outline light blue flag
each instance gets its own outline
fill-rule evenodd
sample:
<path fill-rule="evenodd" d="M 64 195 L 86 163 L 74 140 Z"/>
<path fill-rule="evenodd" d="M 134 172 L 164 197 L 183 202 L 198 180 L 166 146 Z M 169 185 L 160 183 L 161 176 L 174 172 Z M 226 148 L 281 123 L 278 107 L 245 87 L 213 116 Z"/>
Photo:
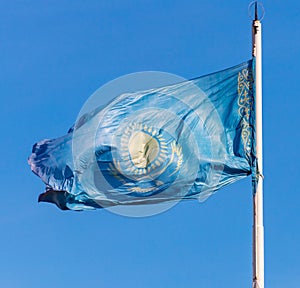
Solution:
<path fill-rule="evenodd" d="M 55 203 L 61 209 L 81 210 L 122 205 L 151 204 L 184 199 L 197 199 L 203 201 L 217 190 L 226 185 L 232 183 L 253 173 L 256 160 L 255 153 L 255 130 L 253 70 L 253 61 L 251 60 L 232 68 L 188 81 L 164 87 L 120 95 L 103 108 L 96 107 L 93 111 L 82 116 L 65 136 L 52 140 L 44 140 L 34 145 L 29 161 L 32 171 L 40 177 L 46 185 L 46 191 L 39 196 L 39 201 Z"/>

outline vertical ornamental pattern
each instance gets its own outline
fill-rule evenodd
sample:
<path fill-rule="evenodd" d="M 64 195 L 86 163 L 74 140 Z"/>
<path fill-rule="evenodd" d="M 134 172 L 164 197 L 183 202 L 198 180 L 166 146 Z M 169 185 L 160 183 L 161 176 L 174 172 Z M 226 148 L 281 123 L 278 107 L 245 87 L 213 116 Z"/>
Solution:
<path fill-rule="evenodd" d="M 242 139 L 244 147 L 244 150 L 247 156 L 250 156 L 251 152 L 252 144 L 252 138 L 251 117 L 251 113 L 253 110 L 253 77 L 251 69 L 244 69 L 238 73 L 238 105 L 239 107 L 238 112 L 242 119 L 241 125 L 242 127 Z"/>

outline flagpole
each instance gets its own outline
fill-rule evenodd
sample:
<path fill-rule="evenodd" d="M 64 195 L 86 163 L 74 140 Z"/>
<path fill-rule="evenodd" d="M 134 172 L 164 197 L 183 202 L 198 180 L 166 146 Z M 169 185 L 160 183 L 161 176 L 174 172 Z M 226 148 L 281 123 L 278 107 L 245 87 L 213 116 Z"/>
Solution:
<path fill-rule="evenodd" d="M 256 143 L 257 165 L 258 168 L 257 173 L 257 185 L 253 195 L 253 288 L 264 288 L 264 238 L 263 215 L 263 175 L 262 177 L 263 169 L 263 153 L 262 130 L 262 50 L 261 23 L 258 18 L 257 5 L 257 0 L 255 3 L 255 17 L 252 26 L 252 35 L 253 47 L 252 54 L 255 59 L 255 86 L 256 96 L 255 100 L 256 118 Z"/>

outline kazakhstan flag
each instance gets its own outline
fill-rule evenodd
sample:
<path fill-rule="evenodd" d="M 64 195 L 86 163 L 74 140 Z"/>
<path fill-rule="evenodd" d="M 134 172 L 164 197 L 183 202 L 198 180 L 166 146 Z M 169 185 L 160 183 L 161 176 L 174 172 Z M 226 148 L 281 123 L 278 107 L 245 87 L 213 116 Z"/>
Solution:
<path fill-rule="evenodd" d="M 65 136 L 52 140 L 44 140 L 34 145 L 29 161 L 32 171 L 40 177 L 46 185 L 46 191 L 39 196 L 39 201 L 55 203 L 60 209 L 81 210 L 119 205 L 153 204 L 184 199 L 198 199 L 202 201 L 222 187 L 250 175 L 255 165 L 255 133 L 253 59 L 232 68 L 191 80 L 164 87 L 119 95 L 105 107 L 97 108 L 81 117 Z"/>

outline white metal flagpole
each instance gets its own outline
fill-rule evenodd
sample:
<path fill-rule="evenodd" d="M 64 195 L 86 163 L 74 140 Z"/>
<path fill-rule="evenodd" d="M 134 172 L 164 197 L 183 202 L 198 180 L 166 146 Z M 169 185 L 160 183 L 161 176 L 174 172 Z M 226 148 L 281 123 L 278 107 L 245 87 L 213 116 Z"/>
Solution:
<path fill-rule="evenodd" d="M 261 23 L 258 18 L 257 7 L 257 2 L 255 2 L 255 16 L 252 27 L 252 31 L 253 49 L 252 53 L 255 58 L 255 83 L 256 97 L 255 101 L 256 105 L 256 147 L 258 171 L 257 179 L 258 183 L 253 195 L 253 288 L 264 288 L 264 238 L 263 215 L 263 175 L 262 177 L 263 169 L 263 154 L 262 131 L 262 54 Z"/>

